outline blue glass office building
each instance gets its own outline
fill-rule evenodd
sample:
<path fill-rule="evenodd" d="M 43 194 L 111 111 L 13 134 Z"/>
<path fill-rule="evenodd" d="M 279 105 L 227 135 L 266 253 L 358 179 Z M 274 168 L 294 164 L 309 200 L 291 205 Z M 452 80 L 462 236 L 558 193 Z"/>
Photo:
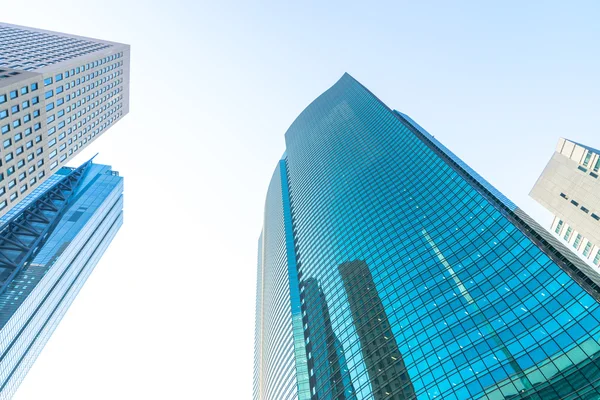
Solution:
<path fill-rule="evenodd" d="M 123 188 L 123 179 L 109 167 L 88 162 L 76 169 L 63 168 L 43 182 L 38 188 L 0 219 L 0 399 L 11 398 L 42 349 L 122 224 Z"/>
<path fill-rule="evenodd" d="M 600 281 L 590 268 L 405 114 L 390 109 L 347 73 L 303 111 L 286 133 L 286 153 L 278 163 L 267 193 L 264 222 L 259 242 L 254 385 L 254 399 L 595 399 L 600 398 Z"/>

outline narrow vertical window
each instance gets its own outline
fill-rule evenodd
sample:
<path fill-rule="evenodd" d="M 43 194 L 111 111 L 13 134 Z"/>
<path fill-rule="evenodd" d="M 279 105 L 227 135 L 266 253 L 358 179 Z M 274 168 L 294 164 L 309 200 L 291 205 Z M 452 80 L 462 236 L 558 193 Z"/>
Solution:
<path fill-rule="evenodd" d="M 561 228 L 562 230 L 563 222 L 561 219 L 557 225 L 555 232 L 556 234 L 560 234 Z"/>
<path fill-rule="evenodd" d="M 588 241 L 588 242 L 585 247 L 583 252 L 583 256 L 587 257 L 589 255 L 592 245 L 592 243 Z"/>
<path fill-rule="evenodd" d="M 590 151 L 588 151 L 584 160 L 583 164 L 584 166 L 588 166 L 589 162 L 591 158 L 592 154 Z"/>
<path fill-rule="evenodd" d="M 600 262 L 600 249 L 599 249 L 594 259 L 593 263 L 596 265 L 598 265 Z"/>
<path fill-rule="evenodd" d="M 581 241 L 582 235 L 580 234 L 578 234 L 573 244 L 573 248 L 578 249 Z"/>

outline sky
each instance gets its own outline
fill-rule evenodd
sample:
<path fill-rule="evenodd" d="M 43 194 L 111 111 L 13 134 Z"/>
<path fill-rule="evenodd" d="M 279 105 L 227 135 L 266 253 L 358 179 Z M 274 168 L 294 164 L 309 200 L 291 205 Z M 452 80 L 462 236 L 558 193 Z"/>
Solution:
<path fill-rule="evenodd" d="M 3 1 L 1 21 L 131 44 L 131 112 L 80 154 L 75 164 L 99 152 L 96 162 L 112 165 L 125 179 L 125 223 L 17 392 L 15 399 L 251 399 L 257 245 L 267 186 L 277 162 L 285 149 L 284 133 L 300 111 L 348 71 L 390 107 L 405 112 L 544 226 L 550 225 L 551 215 L 527 196 L 562 136 L 600 148 L 600 23 L 600 3 L 593 1 L 506 1 L 502 2 L 446 1 L 351 1 L 253 2 L 169 0 L 83 2 L 70 0 Z"/>

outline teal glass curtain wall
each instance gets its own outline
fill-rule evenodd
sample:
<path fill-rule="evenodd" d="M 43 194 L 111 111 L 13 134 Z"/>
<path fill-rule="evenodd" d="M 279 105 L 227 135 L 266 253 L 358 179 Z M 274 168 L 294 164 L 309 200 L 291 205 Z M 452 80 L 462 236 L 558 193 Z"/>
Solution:
<path fill-rule="evenodd" d="M 286 132 L 286 181 L 289 197 L 292 227 L 286 240 L 293 243 L 300 298 L 311 399 L 428 399 L 505 398 L 560 399 L 596 398 L 600 392 L 600 335 L 599 282 L 587 267 L 518 208 L 407 116 L 391 110 L 347 73 L 337 83 L 308 106 Z M 262 339 L 275 335 L 275 330 L 261 330 Z M 263 241 L 272 233 L 263 229 Z M 268 301 L 263 291 L 263 309 Z M 276 399 L 265 395 L 260 399 Z"/>

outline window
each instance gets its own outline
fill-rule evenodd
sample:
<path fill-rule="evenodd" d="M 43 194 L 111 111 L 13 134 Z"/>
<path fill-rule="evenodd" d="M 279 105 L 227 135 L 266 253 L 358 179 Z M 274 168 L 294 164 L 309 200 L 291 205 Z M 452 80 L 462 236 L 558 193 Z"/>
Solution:
<path fill-rule="evenodd" d="M 53 97 L 54 93 L 53 90 L 50 90 L 45 93 L 45 99 L 49 99 L 49 98 Z"/>
<path fill-rule="evenodd" d="M 8 185 L 9 190 L 15 186 L 16 184 L 16 179 L 14 179 L 10 181 Z"/>
<path fill-rule="evenodd" d="M 588 209 L 583 206 L 582 205 L 580 209 L 584 212 L 587 213 L 589 213 L 589 209 Z"/>
<path fill-rule="evenodd" d="M 62 80 L 63 78 L 63 74 L 57 74 L 55 77 L 55 81 L 58 82 Z"/>
<path fill-rule="evenodd" d="M 585 247 L 583 252 L 583 256 L 587 257 L 589 255 L 592 245 L 592 243 L 588 241 L 588 242 Z"/>
<path fill-rule="evenodd" d="M 34 91 L 38 89 L 38 85 L 37 83 L 33 83 L 32 85 L 31 83 L 31 91 Z"/>
<path fill-rule="evenodd" d="M 594 213 L 593 214 L 592 212 L 591 217 L 598 221 L 600 221 L 600 217 Z"/>
<path fill-rule="evenodd" d="M 7 99 L 6 95 L 0 95 L 0 104 L 2 104 L 6 102 L 7 100 Z"/>
<path fill-rule="evenodd" d="M 0 120 L 3 119 L 7 118 L 9 114 L 8 115 L 8 110 L 4 110 L 0 111 Z"/>
<path fill-rule="evenodd" d="M 592 154 L 589 150 L 586 155 L 585 159 L 583 163 L 584 166 L 588 166 L 589 162 L 591 158 Z"/>
<path fill-rule="evenodd" d="M 10 98 L 13 99 L 17 98 L 18 96 L 18 91 L 16 90 L 14 90 L 10 92 Z"/>
<path fill-rule="evenodd" d="M 571 200 L 571 204 L 576 205 L 574 206 L 579 206 L 579 203 L 577 201 L 573 200 Z"/>
<path fill-rule="evenodd" d="M 562 230 L 563 222 L 561 219 L 557 225 L 555 232 L 556 234 L 560 234 L 561 228 Z"/>
<path fill-rule="evenodd" d="M 593 261 L 594 264 L 597 265 L 600 263 L 600 249 L 599 249 Z"/>
<path fill-rule="evenodd" d="M 15 192 L 11 194 L 10 199 L 12 201 L 14 201 L 18 196 L 19 195 Z"/>
<path fill-rule="evenodd" d="M 573 244 L 573 247 L 576 249 L 578 249 L 582 237 L 581 234 L 578 234 Z"/>
<path fill-rule="evenodd" d="M 12 142 L 12 140 L 10 139 L 6 139 L 5 141 L 4 139 L 3 146 L 5 149 L 11 146 Z"/>
<path fill-rule="evenodd" d="M 22 109 L 26 109 L 29 108 L 30 104 L 29 101 L 24 101 L 22 104 Z"/>
<path fill-rule="evenodd" d="M 594 167 L 594 171 L 598 172 L 600 169 L 600 156 L 599 156 Z"/>
<path fill-rule="evenodd" d="M 2 126 L 2 128 L 0 128 L 2 134 L 5 134 L 9 132 L 10 130 L 10 125 L 7 124 L 7 125 Z"/>
<path fill-rule="evenodd" d="M 52 84 L 53 82 L 52 76 L 48 78 L 44 79 L 44 86 L 47 86 Z"/>
<path fill-rule="evenodd" d="M 564 240 L 569 241 L 572 231 L 572 229 L 573 228 L 569 227 L 566 232 L 564 236 Z"/>
<path fill-rule="evenodd" d="M 24 95 L 28 93 L 29 91 L 28 87 L 26 86 L 25 86 L 21 88 L 21 95 Z"/>

